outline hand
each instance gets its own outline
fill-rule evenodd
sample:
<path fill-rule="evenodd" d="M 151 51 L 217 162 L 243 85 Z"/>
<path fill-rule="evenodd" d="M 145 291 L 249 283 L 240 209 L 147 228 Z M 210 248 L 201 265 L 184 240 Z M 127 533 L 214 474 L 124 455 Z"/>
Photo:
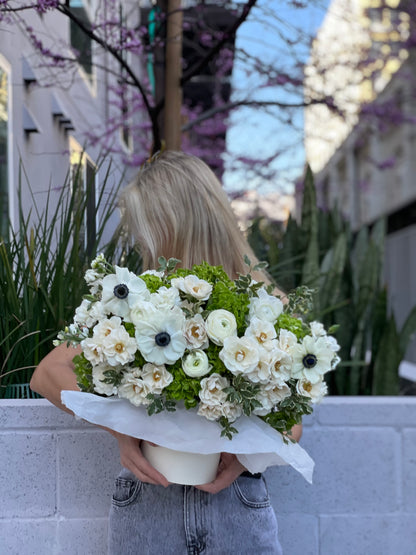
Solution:
<path fill-rule="evenodd" d="M 217 493 L 228 486 L 246 469 L 237 459 L 236 455 L 228 453 L 222 453 L 216 477 L 213 481 L 207 484 L 195 486 L 198 489 L 211 493 Z"/>
<path fill-rule="evenodd" d="M 142 440 L 113 431 L 112 433 L 118 441 L 120 453 L 121 464 L 130 471 L 143 482 L 145 482 L 166 487 L 169 485 L 168 480 L 160 473 L 146 460 L 141 451 L 140 446 Z"/>

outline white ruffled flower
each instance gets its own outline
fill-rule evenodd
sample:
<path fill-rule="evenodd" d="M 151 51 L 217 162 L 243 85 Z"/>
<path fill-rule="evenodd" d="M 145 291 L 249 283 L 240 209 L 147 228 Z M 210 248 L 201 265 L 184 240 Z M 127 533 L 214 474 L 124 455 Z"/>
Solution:
<path fill-rule="evenodd" d="M 180 308 L 176 310 L 157 310 L 144 314 L 142 319 L 135 321 L 136 333 L 136 340 L 139 348 L 145 360 L 157 365 L 166 364 L 173 364 L 182 357 L 187 346 L 185 337 L 183 336 L 182 329 L 184 325 L 185 317 Z"/>
<path fill-rule="evenodd" d="M 110 274 L 104 277 L 102 281 L 102 300 L 104 308 L 107 312 L 124 318 L 128 318 L 130 312 L 130 308 L 140 300 L 148 300 L 150 295 L 148 290 L 144 281 L 126 268 L 121 268 L 115 265 L 115 274 Z"/>
<path fill-rule="evenodd" d="M 114 330 L 118 330 L 122 325 L 122 321 L 120 317 L 116 316 L 112 316 L 111 318 L 106 318 L 98 322 L 93 329 L 93 337 L 96 343 L 101 345 L 107 336 L 111 334 Z"/>
<path fill-rule="evenodd" d="M 311 334 L 313 338 L 317 339 L 319 337 L 326 336 L 327 334 L 325 329 L 322 323 L 315 321 L 314 321 L 310 323 Z"/>
<path fill-rule="evenodd" d="M 198 409 L 197 414 L 206 418 L 213 421 L 219 420 L 221 417 L 225 417 L 229 422 L 233 422 L 242 415 L 242 408 L 235 404 L 226 401 L 220 404 L 212 405 L 200 402 Z"/>
<path fill-rule="evenodd" d="M 272 408 L 276 406 L 283 400 L 291 395 L 291 391 L 288 385 L 286 384 L 279 385 L 270 383 L 262 387 L 256 397 L 256 399 L 260 402 L 262 406 L 254 409 L 253 413 L 259 416 L 264 416 L 271 412 Z"/>
<path fill-rule="evenodd" d="M 216 373 L 214 373 L 207 377 L 208 378 L 203 378 L 200 383 L 201 389 L 199 393 L 199 397 L 202 403 L 211 406 L 220 405 L 226 401 L 227 394 L 223 390 L 230 386 L 228 379 Z"/>
<path fill-rule="evenodd" d="M 250 324 L 246 330 L 244 335 L 248 337 L 252 337 L 258 341 L 259 347 L 269 350 L 273 348 L 272 340 L 276 338 L 277 334 L 275 329 L 272 323 L 268 321 L 261 320 L 254 316 L 250 323 Z"/>
<path fill-rule="evenodd" d="M 207 348 L 209 344 L 207 333 L 204 320 L 200 314 L 197 314 L 192 317 L 186 320 L 184 326 L 183 332 L 186 339 L 189 347 L 193 349 Z"/>
<path fill-rule="evenodd" d="M 134 338 L 130 336 L 123 326 L 120 327 L 111 331 L 111 333 L 104 337 L 101 346 L 107 362 L 110 366 L 124 365 L 134 360 L 137 349 L 137 344 Z"/>
<path fill-rule="evenodd" d="M 210 312 L 206 320 L 206 329 L 208 337 L 215 344 L 221 346 L 223 345 L 225 339 L 232 336 L 236 336 L 237 332 L 237 325 L 235 315 L 224 309 L 217 309 Z"/>
<path fill-rule="evenodd" d="M 96 256 L 96 257 L 91 263 L 91 268 L 95 270 L 96 269 L 102 266 L 102 264 L 106 262 L 105 258 L 102 252 Z"/>
<path fill-rule="evenodd" d="M 292 376 L 297 379 L 304 379 L 314 384 L 318 383 L 322 378 L 323 374 L 330 370 L 334 355 L 333 351 L 329 349 L 325 337 L 320 337 L 315 339 L 311 336 L 305 336 L 301 344 L 297 344 L 292 350 L 293 365 L 292 370 Z"/>
<path fill-rule="evenodd" d="M 165 277 L 164 276 L 164 272 L 160 272 L 155 270 L 146 270 L 140 274 L 140 276 L 151 275 L 161 278 Z"/>
<path fill-rule="evenodd" d="M 270 366 L 270 353 L 264 349 L 259 348 L 259 361 L 256 367 L 250 372 L 245 373 L 245 377 L 252 383 L 262 383 L 264 384 L 269 382 L 271 377 Z"/>
<path fill-rule="evenodd" d="M 105 362 L 105 358 L 102 349 L 101 345 L 96 342 L 93 338 L 87 338 L 80 342 L 85 358 L 93 365 L 98 365 L 101 363 Z"/>
<path fill-rule="evenodd" d="M 268 321 L 274 324 L 279 316 L 283 311 L 283 304 L 281 300 L 275 296 L 269 295 L 265 289 L 263 287 L 257 291 L 257 297 L 253 297 L 250 299 L 249 310 L 249 314 L 250 322 L 255 316 L 261 320 Z"/>
<path fill-rule="evenodd" d="M 150 295 L 150 302 L 159 309 L 169 309 L 180 304 L 180 297 L 179 293 L 177 289 L 173 287 L 169 288 L 163 286 L 158 289 L 158 291 Z"/>
<path fill-rule="evenodd" d="M 85 274 L 84 278 L 89 287 L 92 294 L 96 294 L 99 290 L 102 285 L 102 275 L 95 270 L 93 269 L 88 269 Z"/>
<path fill-rule="evenodd" d="M 327 384 L 323 380 L 314 384 L 309 381 L 304 379 L 300 379 L 296 384 L 296 389 L 299 394 L 310 398 L 313 404 L 319 403 L 327 393 L 328 389 Z"/>
<path fill-rule="evenodd" d="M 151 363 L 146 363 L 143 367 L 141 377 L 143 381 L 148 388 L 151 393 L 160 394 L 163 390 L 163 389 L 173 382 L 173 377 L 171 373 L 166 369 L 164 365 L 157 366 Z"/>
<path fill-rule="evenodd" d="M 85 326 L 89 328 L 93 327 L 99 320 L 105 318 L 105 314 L 101 302 L 96 302 L 92 303 L 84 298 L 81 305 L 77 307 L 75 311 L 74 322 L 81 326 Z"/>
<path fill-rule="evenodd" d="M 291 354 L 292 349 L 297 345 L 297 339 L 296 335 L 288 330 L 281 329 L 279 333 L 278 346 L 280 350 L 287 352 L 285 353 Z"/>
<path fill-rule="evenodd" d="M 118 389 L 118 393 L 119 397 L 127 399 L 135 406 L 145 405 L 149 405 L 151 401 L 145 397 L 151 392 L 149 386 L 142 378 L 142 371 L 138 368 L 133 368 L 132 370 L 124 373 L 122 381 Z"/>
<path fill-rule="evenodd" d="M 270 372 L 271 378 L 273 382 L 278 384 L 282 384 L 286 382 L 291 378 L 292 364 L 292 359 L 290 355 L 286 352 L 278 348 L 276 348 L 270 352 L 269 356 Z"/>
<path fill-rule="evenodd" d="M 195 275 L 188 275 L 188 276 L 177 278 L 173 278 L 171 281 L 172 286 L 191 296 L 200 301 L 208 300 L 211 294 L 212 290 L 212 285 L 208 282 L 204 280 L 199 278 Z"/>
<path fill-rule="evenodd" d="M 113 384 L 105 383 L 106 376 L 103 373 L 110 370 L 114 370 L 114 368 L 106 363 L 95 365 L 92 369 L 92 374 L 94 389 L 97 393 L 102 394 L 108 396 L 117 395 L 117 387 Z"/>
<path fill-rule="evenodd" d="M 185 374 L 190 377 L 195 378 L 203 376 L 210 372 L 212 366 L 209 363 L 208 358 L 204 351 L 199 349 L 197 349 L 192 351 L 187 355 L 184 358 L 182 362 L 182 368 Z"/>
<path fill-rule="evenodd" d="M 237 336 L 225 338 L 223 349 L 220 351 L 219 356 L 228 370 L 235 375 L 244 374 L 248 374 L 254 370 L 259 363 L 260 357 L 257 341 L 249 337 L 238 338 Z"/>

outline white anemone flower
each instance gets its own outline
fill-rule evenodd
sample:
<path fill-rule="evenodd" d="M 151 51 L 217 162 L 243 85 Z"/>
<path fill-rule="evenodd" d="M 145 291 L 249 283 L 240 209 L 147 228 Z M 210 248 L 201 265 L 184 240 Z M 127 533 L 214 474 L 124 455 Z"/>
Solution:
<path fill-rule="evenodd" d="M 291 354 L 293 359 L 292 376 L 297 379 L 304 379 L 314 384 L 322 380 L 322 376 L 331 369 L 332 360 L 334 356 L 333 350 L 329 349 L 325 337 L 320 337 L 315 339 L 311 336 L 305 336 L 302 342 L 293 347 Z"/>
<path fill-rule="evenodd" d="M 144 281 L 126 268 L 121 268 L 115 265 L 115 274 L 110 274 L 104 277 L 102 281 L 102 302 L 107 313 L 112 313 L 117 316 L 125 318 L 129 316 L 130 308 L 132 306 L 141 299 L 148 301 L 150 294 Z"/>
<path fill-rule="evenodd" d="M 182 357 L 187 346 L 186 340 L 182 331 L 185 319 L 183 312 L 179 308 L 176 310 L 162 310 L 152 311 L 143 315 L 142 319 L 135 321 L 136 333 L 136 341 L 141 352 L 146 361 L 157 365 L 166 364 L 173 364 Z"/>

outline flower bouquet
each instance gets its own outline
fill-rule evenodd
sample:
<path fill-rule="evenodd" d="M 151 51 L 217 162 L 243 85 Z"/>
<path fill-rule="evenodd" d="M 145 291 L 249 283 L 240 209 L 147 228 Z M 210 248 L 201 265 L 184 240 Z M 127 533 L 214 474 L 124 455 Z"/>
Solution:
<path fill-rule="evenodd" d="M 155 420 L 146 439 L 163 444 L 164 434 L 168 437 L 174 411 L 190 412 L 181 435 L 187 437 L 192 427 L 197 426 L 192 443 L 197 444 L 203 427 L 201 421 L 210 421 L 210 442 L 214 441 L 212 423 L 216 426 L 220 450 L 245 454 L 257 452 L 242 449 L 241 444 L 230 450 L 223 443 L 243 433 L 245 442 L 250 435 L 250 427 L 254 421 L 269 438 L 268 427 L 274 430 L 282 445 L 290 443 L 290 431 L 327 391 L 323 376 L 339 362 L 337 341 L 317 322 L 307 323 L 306 317 L 310 309 L 311 291 L 302 287 L 288 295 L 287 305 L 273 293 L 273 286 L 255 282 L 250 274 L 265 267 L 263 262 L 253 267 L 247 258 L 248 273 L 232 281 L 220 266 L 216 267 L 203 263 L 188 269 L 175 269 L 179 260 L 159 258 L 160 268 L 137 275 L 124 268 L 110 265 L 101 254 L 93 262 L 85 277 L 91 291 L 76 310 L 73 323 L 58 335 L 57 344 L 65 342 L 82 347 L 82 353 L 74 358 L 75 371 L 81 392 L 123 400 L 123 410 L 130 410 L 119 418 L 122 433 L 134 434 L 127 423 L 133 418 L 131 409 L 140 410 L 142 424 L 135 437 L 143 437 L 143 409 Z M 111 423 L 86 417 L 92 421 L 113 427 Z M 156 419 L 160 413 L 170 414 L 162 421 Z M 186 441 L 186 437 L 180 437 L 179 449 Z M 261 452 L 270 453 L 270 443 Z M 244 423 L 243 430 L 238 427 L 239 421 Z M 271 440 L 264 437 L 265 444 Z"/>

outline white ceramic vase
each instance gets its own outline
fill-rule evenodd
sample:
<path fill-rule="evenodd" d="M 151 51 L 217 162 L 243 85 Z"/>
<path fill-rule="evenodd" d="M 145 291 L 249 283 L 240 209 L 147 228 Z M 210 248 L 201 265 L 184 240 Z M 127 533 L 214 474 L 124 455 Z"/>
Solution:
<path fill-rule="evenodd" d="M 165 447 L 152 445 L 144 440 L 141 445 L 142 452 L 145 457 L 160 473 L 164 475 L 169 482 L 185 485 L 199 485 L 211 482 L 216 476 L 218 466 L 220 457 L 220 453 L 208 454 L 193 453 L 173 450 Z"/>

